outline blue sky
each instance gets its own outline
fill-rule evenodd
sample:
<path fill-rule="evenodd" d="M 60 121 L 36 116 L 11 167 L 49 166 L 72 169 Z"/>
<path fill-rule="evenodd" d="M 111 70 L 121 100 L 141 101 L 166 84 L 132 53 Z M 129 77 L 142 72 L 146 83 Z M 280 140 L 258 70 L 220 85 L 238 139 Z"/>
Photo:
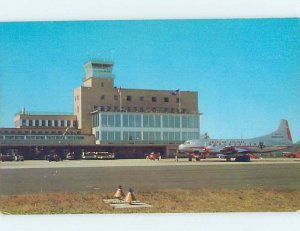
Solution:
<path fill-rule="evenodd" d="M 81 85 L 84 74 L 83 63 L 92 58 L 113 58 L 114 62 L 115 85 L 130 88 L 183 90 L 197 91 L 199 95 L 199 112 L 204 113 L 201 119 L 201 133 L 208 132 L 212 138 L 250 138 L 274 131 L 282 118 L 288 119 L 294 141 L 300 141 L 300 19 L 289 19 L 251 19 L 211 20 L 168 20 L 122 21 L 44 22 L 9 23 L 0 23 L 0 127 L 13 127 L 13 115 L 23 107 L 31 111 L 72 112 L 72 99 L 73 89 Z"/>

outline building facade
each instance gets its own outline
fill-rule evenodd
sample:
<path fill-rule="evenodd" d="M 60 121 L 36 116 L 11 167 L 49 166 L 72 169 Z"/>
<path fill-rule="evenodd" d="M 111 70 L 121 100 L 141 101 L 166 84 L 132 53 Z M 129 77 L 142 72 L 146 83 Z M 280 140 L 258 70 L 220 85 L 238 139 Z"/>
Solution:
<path fill-rule="evenodd" d="M 15 114 L 14 121 L 15 128 L 50 128 L 65 129 L 69 127 L 76 128 L 78 127 L 77 123 L 77 119 L 76 115 L 64 113 L 51 113 L 31 112 L 27 111 L 24 109 L 18 113 Z"/>
<path fill-rule="evenodd" d="M 163 90 L 131 89 L 114 86 L 113 62 L 107 61 L 90 61 L 84 65 L 86 75 L 83 81 L 83 85 L 74 90 L 74 113 L 77 117 L 78 121 L 78 126 L 86 133 L 94 133 L 97 144 L 114 143 L 158 143 L 162 144 L 179 143 L 185 140 L 199 138 L 200 130 L 200 114 L 198 111 L 198 96 L 197 92 L 175 90 Z"/>
<path fill-rule="evenodd" d="M 92 118 L 93 134 L 95 135 L 96 143 L 100 144 L 115 143 L 147 144 L 173 144 L 180 143 L 185 140 L 199 138 L 199 115 L 192 114 L 158 113 L 116 112 L 109 112 L 97 111 L 92 113 Z"/>

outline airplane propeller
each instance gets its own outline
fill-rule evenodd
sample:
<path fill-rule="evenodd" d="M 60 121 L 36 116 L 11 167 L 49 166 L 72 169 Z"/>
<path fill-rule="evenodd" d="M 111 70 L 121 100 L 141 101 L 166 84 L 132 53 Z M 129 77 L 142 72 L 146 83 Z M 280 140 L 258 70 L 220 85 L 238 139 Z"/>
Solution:
<path fill-rule="evenodd" d="M 259 142 L 258 148 L 259 147 L 261 149 L 263 149 L 265 146 L 263 142 Z"/>

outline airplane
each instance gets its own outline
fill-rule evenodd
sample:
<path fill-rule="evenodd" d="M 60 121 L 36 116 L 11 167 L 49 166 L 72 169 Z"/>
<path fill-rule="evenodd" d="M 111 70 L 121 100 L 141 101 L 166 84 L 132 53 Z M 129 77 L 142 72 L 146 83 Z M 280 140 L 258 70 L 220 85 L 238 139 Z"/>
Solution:
<path fill-rule="evenodd" d="M 291 147 L 293 144 L 291 133 L 289 128 L 288 121 L 284 119 L 282 119 L 277 130 L 267 135 L 261 136 L 256 138 L 248 139 L 212 139 L 208 138 L 191 140 L 186 140 L 183 144 L 179 145 L 178 150 L 179 155 L 185 153 L 189 154 L 189 161 L 193 156 L 197 160 L 203 159 L 207 156 L 211 154 L 224 154 L 227 161 L 231 161 L 231 157 L 236 157 L 236 161 L 250 161 L 250 153 L 265 153 L 277 151 L 285 149 Z"/>

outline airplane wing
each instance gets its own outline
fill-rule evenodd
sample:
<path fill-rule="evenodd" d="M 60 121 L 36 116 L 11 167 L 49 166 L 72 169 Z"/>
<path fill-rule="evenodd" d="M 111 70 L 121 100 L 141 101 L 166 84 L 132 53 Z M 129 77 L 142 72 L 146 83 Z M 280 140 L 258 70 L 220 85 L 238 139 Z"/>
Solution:
<path fill-rule="evenodd" d="M 220 150 L 220 154 L 229 154 L 227 155 L 234 154 L 246 154 L 252 152 L 249 149 L 236 147 L 232 146 L 228 146 L 224 147 L 224 148 Z"/>

